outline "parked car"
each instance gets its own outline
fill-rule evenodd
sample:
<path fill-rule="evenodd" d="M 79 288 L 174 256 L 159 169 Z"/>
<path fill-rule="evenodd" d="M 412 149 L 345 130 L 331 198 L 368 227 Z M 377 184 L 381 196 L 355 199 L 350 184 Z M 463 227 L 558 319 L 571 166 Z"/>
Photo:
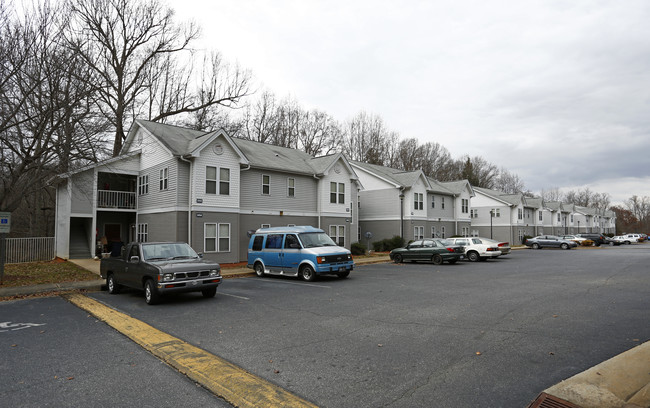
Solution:
<path fill-rule="evenodd" d="M 261 228 L 252 233 L 249 243 L 247 257 L 247 267 L 254 269 L 257 276 L 261 277 L 266 274 L 290 276 L 298 276 L 307 281 L 313 281 L 318 275 L 336 275 L 340 278 L 347 278 L 354 267 L 354 262 L 350 251 L 343 247 L 338 246 L 323 230 L 309 226 L 296 226 L 292 227 L 281 227 Z"/>
<path fill-rule="evenodd" d="M 631 233 L 629 234 L 624 234 L 624 235 L 628 241 L 632 243 L 636 243 L 641 242 L 641 234 Z"/>
<path fill-rule="evenodd" d="M 214 297 L 218 286 L 222 280 L 220 273 L 220 264 L 204 260 L 186 243 L 159 242 L 157 243 L 132 243 L 127 246 L 120 257 L 101 258 L 100 269 L 101 278 L 106 279 L 109 294 L 117 294 L 123 286 L 144 290 L 146 303 L 152 305 L 158 303 L 163 295 L 171 293 L 191 292 L 200 291 L 204 297 Z"/>
<path fill-rule="evenodd" d="M 630 244 L 631 242 L 629 239 L 624 236 L 620 235 L 618 236 L 616 236 L 612 237 L 612 241 L 618 243 L 618 245 L 625 244 Z"/>
<path fill-rule="evenodd" d="M 611 246 L 620 246 L 622 243 L 619 241 L 614 240 L 613 237 L 611 237 L 605 236 L 606 244 L 610 245 Z"/>
<path fill-rule="evenodd" d="M 564 249 L 569 249 L 574 248 L 579 245 L 574 241 L 563 239 L 557 236 L 547 235 L 542 235 L 544 236 L 539 236 L 526 240 L 525 245 L 534 249 L 538 249 L 546 247 L 552 247 Z"/>
<path fill-rule="evenodd" d="M 563 239 L 570 240 L 577 242 L 580 246 L 582 243 L 582 242 L 587 240 L 587 238 L 575 235 L 560 235 L 559 237 Z"/>
<path fill-rule="evenodd" d="M 474 262 L 479 261 L 484 261 L 491 258 L 496 258 L 502 254 L 497 244 L 485 241 L 483 238 L 473 237 L 464 237 L 462 238 L 449 238 L 448 240 L 455 243 L 457 245 L 463 246 L 465 250 L 465 256 L 468 260 Z"/>
<path fill-rule="evenodd" d="M 445 261 L 451 264 L 455 263 L 459 260 L 464 258 L 464 248 L 448 240 L 442 239 L 425 239 L 423 240 L 417 240 L 412 242 L 405 247 L 393 249 L 389 254 L 391 259 L 396 263 L 400 263 L 404 261 L 430 261 L 437 265 L 441 264 Z"/>
<path fill-rule="evenodd" d="M 594 242 L 594 246 L 599 246 L 603 244 L 607 244 L 607 241 L 604 235 L 599 233 L 579 233 L 581 234 L 576 234 L 577 237 L 580 237 L 588 239 Z"/>
<path fill-rule="evenodd" d="M 501 256 L 510 254 L 511 250 L 511 246 L 510 246 L 509 242 L 505 242 L 493 240 L 494 239 L 481 238 L 482 241 L 490 243 L 496 243 L 498 247 L 501 252 Z"/>

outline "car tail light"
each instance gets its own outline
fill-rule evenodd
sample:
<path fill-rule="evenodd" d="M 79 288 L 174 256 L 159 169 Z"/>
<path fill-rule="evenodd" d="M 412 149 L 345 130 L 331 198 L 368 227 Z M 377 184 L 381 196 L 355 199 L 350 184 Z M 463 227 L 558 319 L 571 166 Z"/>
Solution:
<path fill-rule="evenodd" d="M 493 252 L 498 250 L 498 248 L 490 247 L 488 248 L 487 249 L 488 252 Z"/>
<path fill-rule="evenodd" d="M 503 242 L 505 243 L 499 243 L 498 245 L 499 247 L 508 246 L 509 243 L 507 242 Z"/>
<path fill-rule="evenodd" d="M 450 252 L 455 252 L 455 249 L 451 247 L 447 247 L 446 249 Z"/>

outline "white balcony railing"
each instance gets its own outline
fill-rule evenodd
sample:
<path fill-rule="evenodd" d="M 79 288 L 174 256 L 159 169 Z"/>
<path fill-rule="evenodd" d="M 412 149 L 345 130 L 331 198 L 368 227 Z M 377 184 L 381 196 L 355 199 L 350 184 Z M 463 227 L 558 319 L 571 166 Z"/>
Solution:
<path fill-rule="evenodd" d="M 103 190 L 98 190 L 98 198 L 97 207 L 100 208 L 131 209 L 136 209 L 136 193 L 134 192 Z"/>

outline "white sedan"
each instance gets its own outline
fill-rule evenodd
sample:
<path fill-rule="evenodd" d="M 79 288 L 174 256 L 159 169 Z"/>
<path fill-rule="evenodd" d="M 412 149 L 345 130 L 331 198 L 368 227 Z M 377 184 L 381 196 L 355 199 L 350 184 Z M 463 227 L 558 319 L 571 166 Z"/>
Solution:
<path fill-rule="evenodd" d="M 638 242 L 638 240 L 634 238 L 631 238 L 627 235 L 623 236 L 614 236 L 612 239 L 616 242 L 618 242 L 622 244 L 626 244 L 628 245 L 632 243 L 633 242 Z"/>
<path fill-rule="evenodd" d="M 495 258 L 501 255 L 502 253 L 499 249 L 498 244 L 489 242 L 481 238 L 475 237 L 466 237 L 462 238 L 448 238 L 447 240 L 451 241 L 457 245 L 463 246 L 465 251 L 465 255 L 467 259 L 473 262 L 480 261 L 478 260 L 484 261 L 490 258 Z"/>

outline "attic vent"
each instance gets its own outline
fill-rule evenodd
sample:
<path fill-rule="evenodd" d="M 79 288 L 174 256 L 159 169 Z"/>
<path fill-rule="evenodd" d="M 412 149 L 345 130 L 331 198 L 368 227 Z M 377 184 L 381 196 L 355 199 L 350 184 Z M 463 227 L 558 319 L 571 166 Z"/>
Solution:
<path fill-rule="evenodd" d="M 579 406 L 559 398 L 545 393 L 541 393 L 527 408 L 581 408 Z"/>

